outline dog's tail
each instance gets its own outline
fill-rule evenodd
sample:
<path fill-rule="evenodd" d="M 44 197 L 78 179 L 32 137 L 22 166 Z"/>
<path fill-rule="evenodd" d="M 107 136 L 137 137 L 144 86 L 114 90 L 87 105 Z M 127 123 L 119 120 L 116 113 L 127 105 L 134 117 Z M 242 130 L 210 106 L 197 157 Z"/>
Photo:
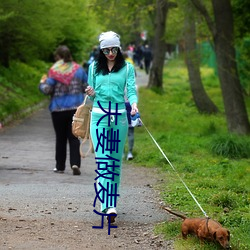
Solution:
<path fill-rule="evenodd" d="M 173 211 L 170 209 L 166 207 L 162 206 L 162 208 L 172 214 L 185 220 L 187 217 L 185 215 L 181 214 L 178 213 Z"/>

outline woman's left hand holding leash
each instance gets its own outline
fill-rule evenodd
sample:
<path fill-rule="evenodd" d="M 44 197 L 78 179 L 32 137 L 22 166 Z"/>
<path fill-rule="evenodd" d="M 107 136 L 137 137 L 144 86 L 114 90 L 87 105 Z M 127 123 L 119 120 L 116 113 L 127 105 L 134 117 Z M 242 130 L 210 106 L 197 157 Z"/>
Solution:
<path fill-rule="evenodd" d="M 132 116 L 139 112 L 137 106 L 136 102 L 135 104 L 134 102 L 131 106 L 131 114 Z"/>
<path fill-rule="evenodd" d="M 95 90 L 90 86 L 88 86 L 85 91 L 88 96 L 90 96 L 94 97 L 95 95 Z"/>

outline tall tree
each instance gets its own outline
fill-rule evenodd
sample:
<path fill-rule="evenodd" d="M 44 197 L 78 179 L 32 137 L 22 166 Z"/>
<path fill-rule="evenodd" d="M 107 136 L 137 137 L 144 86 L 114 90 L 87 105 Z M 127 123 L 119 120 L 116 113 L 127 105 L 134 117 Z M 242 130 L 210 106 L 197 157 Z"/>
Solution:
<path fill-rule="evenodd" d="M 185 43 L 184 50 L 185 48 L 186 61 L 188 72 L 190 85 L 193 98 L 197 108 L 200 113 L 207 113 L 209 114 L 218 112 L 218 108 L 216 106 L 211 100 L 207 94 L 202 83 L 200 72 L 200 58 L 199 54 L 197 50 L 196 37 L 196 32 L 195 19 L 194 14 L 192 14 L 194 9 L 191 3 L 187 3 L 185 7 L 185 18 L 184 37 Z"/>
<path fill-rule="evenodd" d="M 194 5 L 200 12 L 203 15 L 212 34 L 215 50 L 218 69 L 218 73 L 221 86 L 224 105 L 228 129 L 231 132 L 239 134 L 250 134 L 250 126 L 242 89 L 239 78 L 236 61 L 236 55 L 234 45 L 233 16 L 230 0 L 212 0 L 213 11 L 214 15 L 214 22 L 203 3 L 199 0 L 191 0 Z"/>
<path fill-rule="evenodd" d="M 166 28 L 166 23 L 168 10 L 172 7 L 178 6 L 174 3 L 170 2 L 167 0 L 157 0 L 156 3 L 155 27 L 155 31 L 153 45 L 154 53 L 152 65 L 150 72 L 149 80 L 148 85 L 149 88 L 154 87 L 161 89 L 163 88 L 163 70 L 165 58 L 166 48 L 166 43 L 164 39 L 165 32 Z"/>

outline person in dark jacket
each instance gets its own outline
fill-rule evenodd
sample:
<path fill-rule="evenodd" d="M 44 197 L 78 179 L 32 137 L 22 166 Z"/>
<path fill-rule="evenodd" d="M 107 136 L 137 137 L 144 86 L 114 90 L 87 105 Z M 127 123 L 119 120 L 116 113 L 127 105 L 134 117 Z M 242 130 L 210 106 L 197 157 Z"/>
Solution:
<path fill-rule="evenodd" d="M 144 61 L 144 65 L 146 74 L 150 73 L 149 72 L 149 68 L 150 70 L 151 63 L 153 56 L 152 57 L 152 52 L 148 45 L 146 43 L 145 48 L 143 53 Z"/>

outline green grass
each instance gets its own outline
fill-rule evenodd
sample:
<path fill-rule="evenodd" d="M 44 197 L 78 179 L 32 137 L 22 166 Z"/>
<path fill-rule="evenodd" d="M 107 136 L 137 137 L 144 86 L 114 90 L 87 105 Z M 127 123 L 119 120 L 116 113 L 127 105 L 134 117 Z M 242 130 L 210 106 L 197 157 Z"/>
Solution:
<path fill-rule="evenodd" d="M 48 69 L 48 65 L 42 62 L 34 61 L 29 65 L 19 62 L 12 62 L 9 69 L 3 68 L 5 67 L 0 67 L 0 122 L 3 123 L 11 115 L 16 118 L 20 117 L 21 111 L 30 108 L 39 103 L 46 98 L 39 92 L 38 87 L 39 82 L 41 78 L 42 74 L 46 73 Z"/>
<path fill-rule="evenodd" d="M 203 214 L 184 186 L 180 179 L 184 181 L 202 207 L 211 218 L 218 221 L 231 231 L 231 241 L 232 249 L 242 250 L 250 249 L 250 218 L 249 207 L 250 199 L 249 195 L 250 149 L 250 137 L 244 136 L 231 135 L 227 131 L 226 119 L 224 115 L 224 109 L 218 80 L 211 69 L 202 67 L 201 72 L 206 91 L 214 103 L 218 106 L 220 113 L 216 115 L 201 115 L 197 110 L 194 104 L 189 86 L 186 68 L 181 60 L 173 60 L 164 69 L 164 94 L 159 94 L 143 87 L 139 91 L 140 100 L 139 107 L 142 120 L 172 164 L 174 171 L 150 137 L 144 127 L 136 128 L 135 132 L 134 165 L 145 166 L 153 168 L 158 168 L 164 181 L 154 187 L 159 190 L 164 203 L 173 209 L 184 213 L 190 217 L 202 217 Z M 170 222 L 162 223 L 156 226 L 155 233 L 162 234 L 168 239 L 175 239 L 175 248 L 179 250 L 184 249 L 220 249 L 215 244 L 211 243 L 206 244 L 201 248 L 199 241 L 191 236 L 191 241 L 185 242 L 179 238 L 181 219 Z M 249 113 L 250 104 L 249 97 L 246 101 Z"/>

